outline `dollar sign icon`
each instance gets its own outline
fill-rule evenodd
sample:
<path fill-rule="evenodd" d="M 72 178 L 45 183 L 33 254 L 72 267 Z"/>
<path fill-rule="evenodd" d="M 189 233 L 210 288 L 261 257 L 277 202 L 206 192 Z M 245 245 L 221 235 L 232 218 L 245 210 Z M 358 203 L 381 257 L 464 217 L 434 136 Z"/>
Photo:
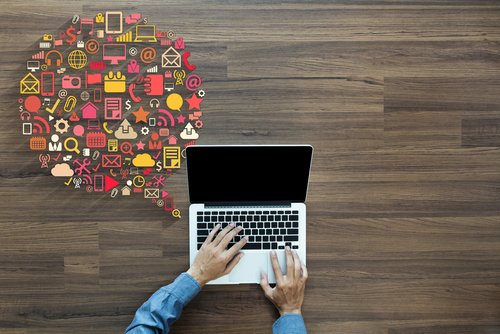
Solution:
<path fill-rule="evenodd" d="M 131 102 L 128 98 L 126 102 L 125 101 L 126 109 L 128 112 L 131 108 Z"/>
<path fill-rule="evenodd" d="M 161 161 L 158 161 L 156 164 L 157 168 L 156 169 L 157 172 L 160 172 L 162 170 Z"/>
<path fill-rule="evenodd" d="M 76 35 L 71 32 L 76 30 L 75 29 L 74 26 L 69 26 L 66 30 L 66 35 L 68 38 L 67 37 L 66 42 L 70 45 L 72 45 L 76 40 Z"/>
<path fill-rule="evenodd" d="M 143 20 L 144 24 L 147 24 L 148 22 L 148 18 L 146 17 L 145 16 Z"/>

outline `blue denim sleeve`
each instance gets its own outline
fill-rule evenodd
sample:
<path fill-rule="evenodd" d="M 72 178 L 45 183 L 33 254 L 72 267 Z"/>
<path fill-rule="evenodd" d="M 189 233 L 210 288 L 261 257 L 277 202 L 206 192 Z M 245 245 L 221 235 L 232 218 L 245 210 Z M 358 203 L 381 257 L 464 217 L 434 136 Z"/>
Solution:
<path fill-rule="evenodd" d="M 161 288 L 152 295 L 136 312 L 133 320 L 126 330 L 125 334 L 153 334 L 168 333 L 172 324 L 179 318 L 185 305 L 198 294 L 201 288 L 198 282 L 187 273 L 183 273 L 176 278 L 174 282 Z"/>
<path fill-rule="evenodd" d="M 273 325 L 273 334 L 306 334 L 307 332 L 304 321 L 302 315 L 298 314 L 285 314 L 279 318 Z"/>

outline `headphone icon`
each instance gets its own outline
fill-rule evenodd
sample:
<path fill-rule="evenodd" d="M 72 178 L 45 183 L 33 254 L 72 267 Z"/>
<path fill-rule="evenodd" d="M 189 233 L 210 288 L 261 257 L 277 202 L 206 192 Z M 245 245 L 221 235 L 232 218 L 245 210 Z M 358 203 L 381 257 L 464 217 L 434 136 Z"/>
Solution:
<path fill-rule="evenodd" d="M 58 59 L 56 61 L 56 66 L 60 66 L 62 64 L 63 58 L 62 54 L 58 51 L 56 50 L 52 50 L 48 52 L 45 57 L 45 61 L 48 67 L 52 65 L 52 61 L 49 57 L 50 54 L 55 53 L 58 55 Z"/>
<path fill-rule="evenodd" d="M 155 98 L 154 98 L 150 100 L 149 104 L 151 108 L 158 108 L 160 104 L 159 100 Z"/>
<path fill-rule="evenodd" d="M 24 111 L 20 113 L 20 116 L 21 120 L 30 120 L 31 118 L 31 116 L 29 112 L 25 111 Z"/>

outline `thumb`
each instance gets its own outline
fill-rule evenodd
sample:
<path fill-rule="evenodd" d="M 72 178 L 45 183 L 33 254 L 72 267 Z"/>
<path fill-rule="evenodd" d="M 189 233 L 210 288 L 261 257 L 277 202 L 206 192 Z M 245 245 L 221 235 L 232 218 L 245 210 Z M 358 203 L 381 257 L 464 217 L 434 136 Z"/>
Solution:
<path fill-rule="evenodd" d="M 263 291 L 266 296 L 271 296 L 272 292 L 272 289 L 269 284 L 268 279 L 267 273 L 263 272 L 261 272 L 261 276 L 260 285 Z"/>

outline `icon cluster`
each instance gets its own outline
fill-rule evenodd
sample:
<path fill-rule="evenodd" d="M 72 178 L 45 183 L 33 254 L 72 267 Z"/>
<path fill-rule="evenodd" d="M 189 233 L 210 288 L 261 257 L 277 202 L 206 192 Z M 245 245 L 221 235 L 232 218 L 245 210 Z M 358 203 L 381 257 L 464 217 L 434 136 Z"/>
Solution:
<path fill-rule="evenodd" d="M 138 12 L 124 17 L 123 12 L 109 11 L 85 18 L 75 15 L 58 34 L 43 34 L 36 50 L 26 63 L 26 73 L 19 82 L 19 114 L 22 124 L 22 134 L 29 137 L 29 149 L 37 153 L 41 168 L 49 170 L 53 176 L 63 178 L 65 186 L 89 192 L 109 193 L 111 197 L 139 195 L 150 201 L 180 219 L 180 211 L 176 209 L 172 195 L 167 191 L 169 178 L 181 165 L 185 157 L 185 148 L 196 143 L 203 125 L 201 107 L 205 94 L 200 76 L 194 73 L 196 66 L 189 61 L 190 54 L 183 39 L 172 31 L 160 31 Z"/>

